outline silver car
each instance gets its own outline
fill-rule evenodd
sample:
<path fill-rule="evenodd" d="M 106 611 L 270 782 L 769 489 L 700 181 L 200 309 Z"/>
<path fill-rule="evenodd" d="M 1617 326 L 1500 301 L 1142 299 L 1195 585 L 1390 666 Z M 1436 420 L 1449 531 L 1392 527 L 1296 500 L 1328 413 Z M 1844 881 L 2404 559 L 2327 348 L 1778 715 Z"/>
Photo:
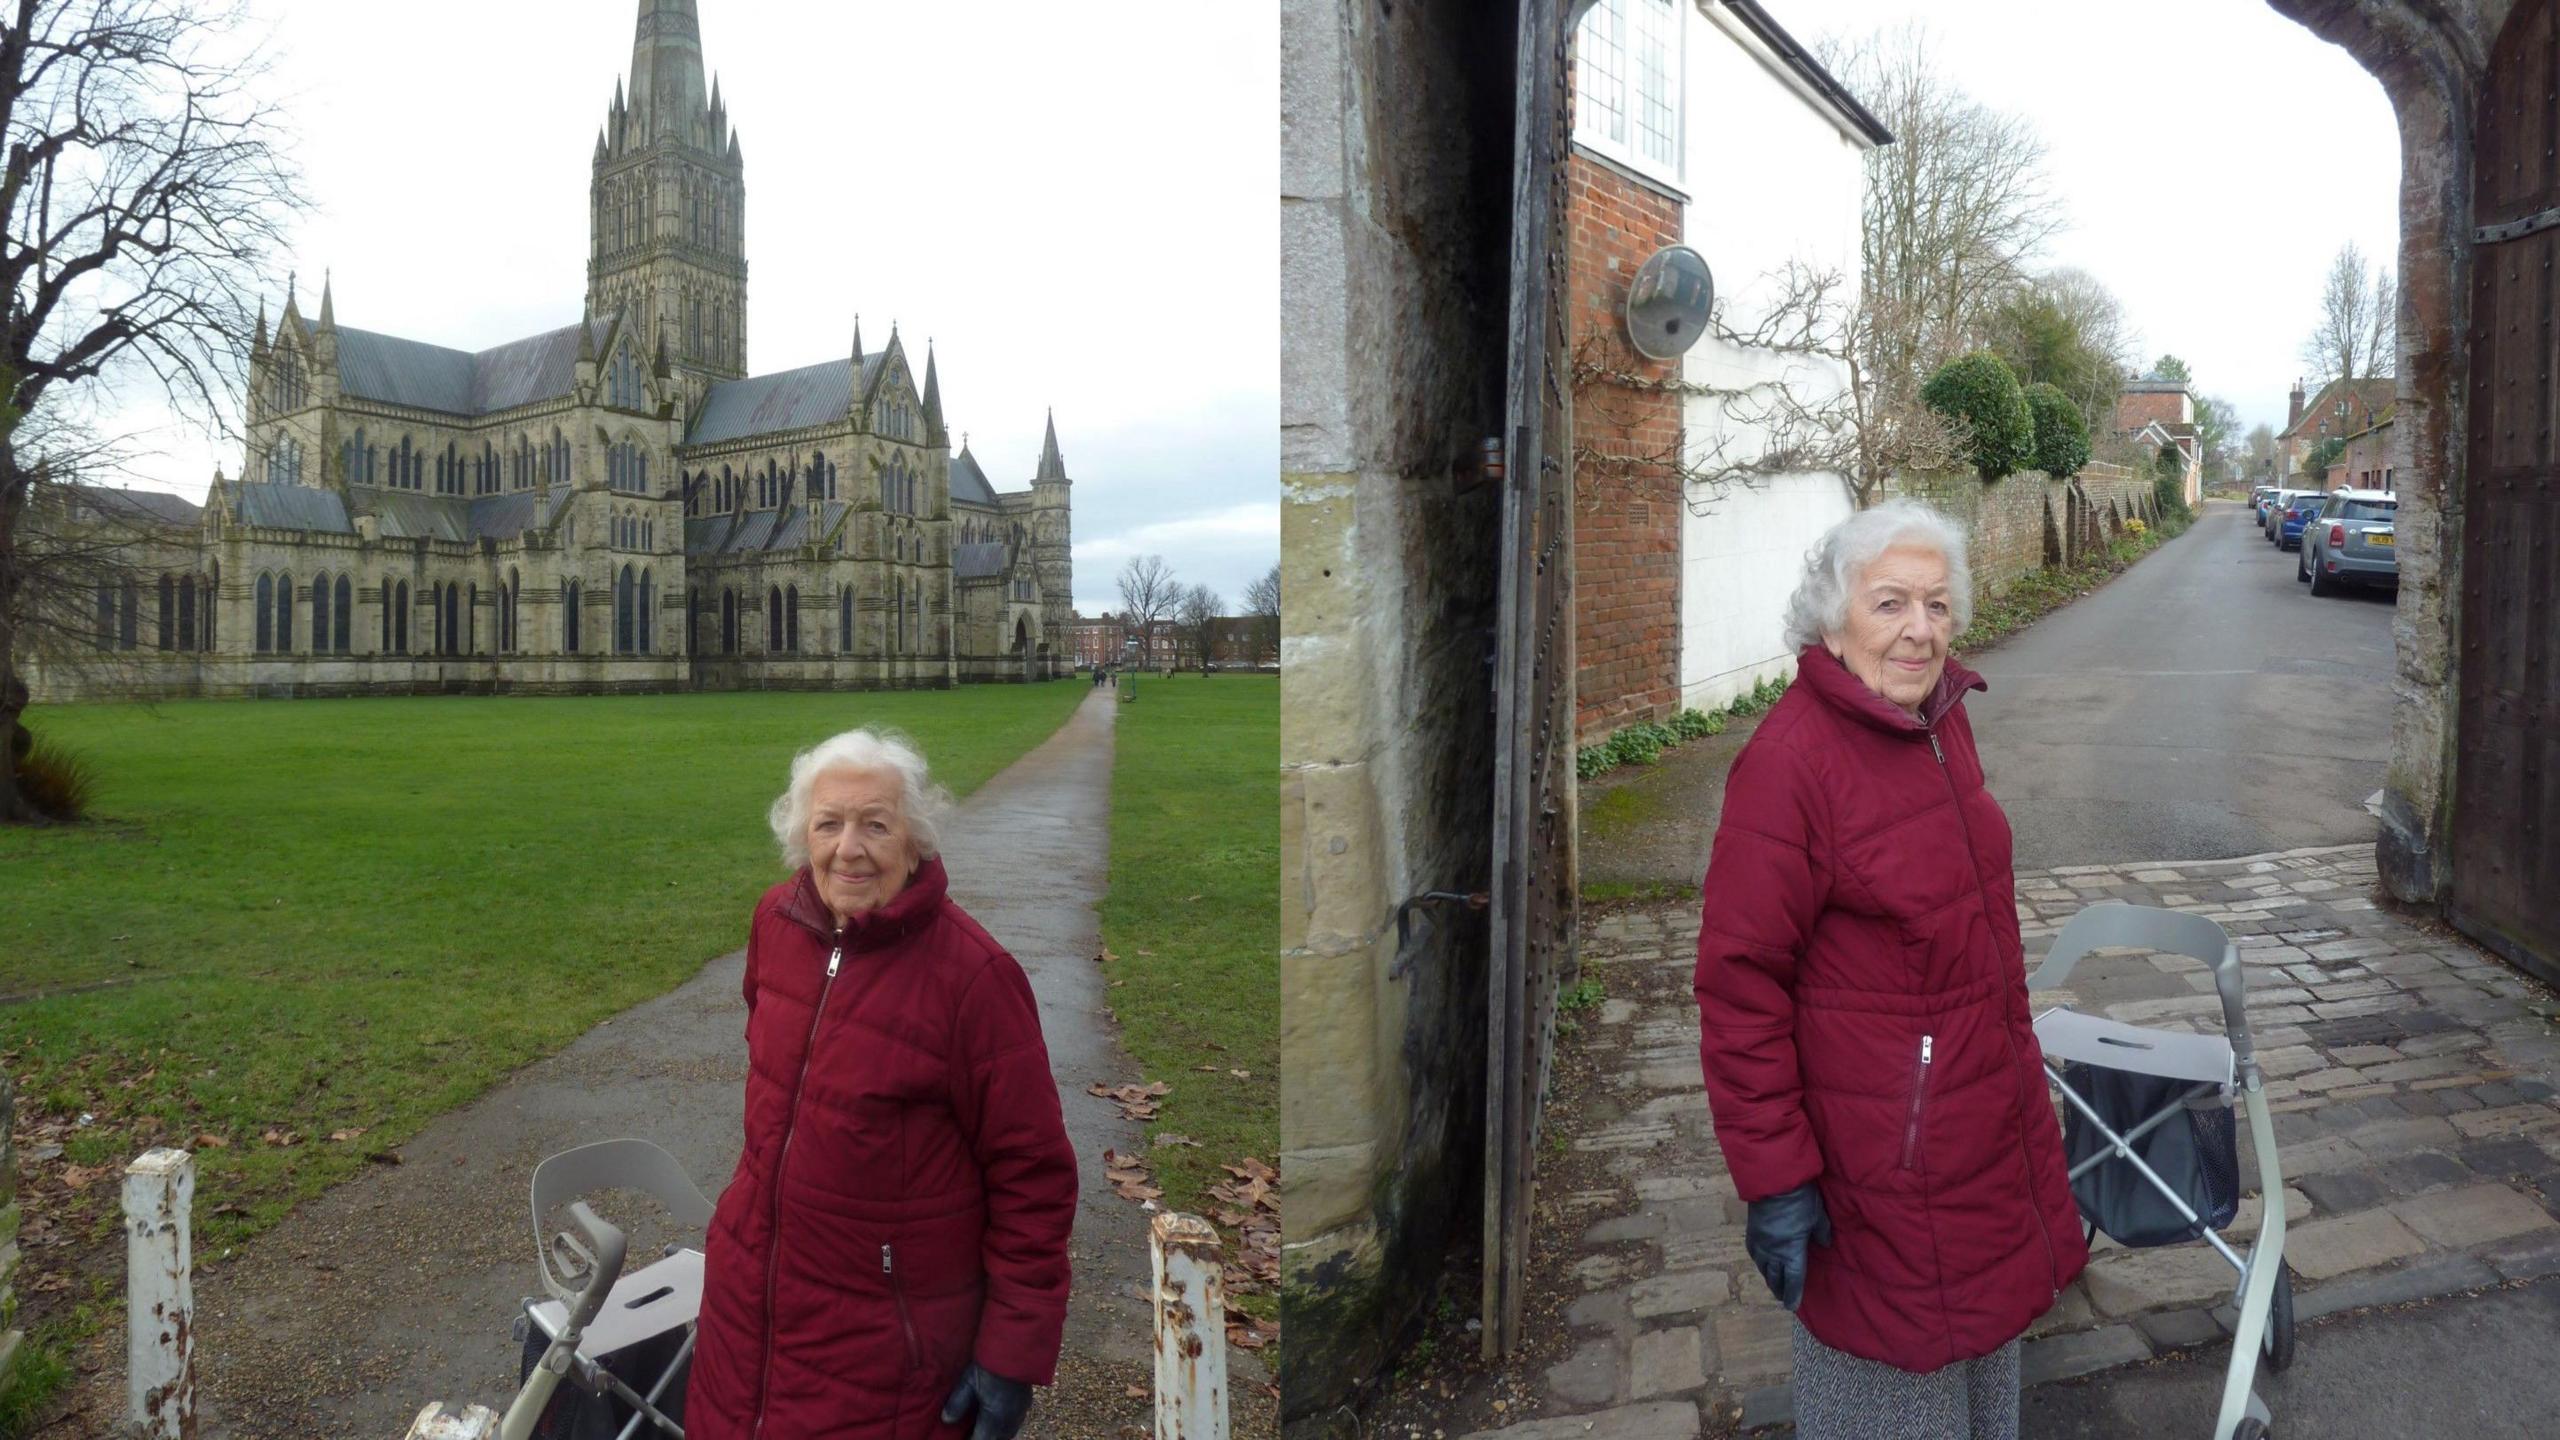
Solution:
<path fill-rule="evenodd" d="M 2327 595 L 2348 584 L 2397 587 L 2396 532 L 2396 494 L 2386 491 L 2345 489 L 2332 493 L 2318 515 L 2302 526 L 2297 580 L 2309 583 L 2313 595 Z"/>

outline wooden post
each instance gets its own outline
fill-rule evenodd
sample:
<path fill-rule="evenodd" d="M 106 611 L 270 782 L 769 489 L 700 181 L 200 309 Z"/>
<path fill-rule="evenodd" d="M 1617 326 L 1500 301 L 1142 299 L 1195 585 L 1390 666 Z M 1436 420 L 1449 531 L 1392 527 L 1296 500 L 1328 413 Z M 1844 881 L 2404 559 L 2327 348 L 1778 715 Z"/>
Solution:
<path fill-rule="evenodd" d="M 194 1177 L 191 1154 L 180 1149 L 154 1148 L 131 1163 L 125 1173 L 123 1207 L 128 1239 L 128 1422 L 150 1440 L 192 1440 L 196 1433 L 196 1400 L 193 1362 L 189 1224 Z"/>
<path fill-rule="evenodd" d="M 1223 1293 L 1223 1248 L 1215 1229 L 1199 1217 L 1163 1212 L 1150 1225 L 1154 1276 L 1155 1440 L 1226 1440 L 1229 1431 Z"/>

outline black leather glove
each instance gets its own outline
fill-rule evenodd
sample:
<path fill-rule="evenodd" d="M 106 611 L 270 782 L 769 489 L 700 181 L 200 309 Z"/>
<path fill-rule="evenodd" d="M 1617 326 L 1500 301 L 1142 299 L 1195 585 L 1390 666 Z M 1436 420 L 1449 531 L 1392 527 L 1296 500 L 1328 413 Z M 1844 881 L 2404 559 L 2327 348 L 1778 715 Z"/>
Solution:
<path fill-rule="evenodd" d="M 1012 1440 L 1023 1427 L 1031 1400 L 1031 1386 L 992 1374 L 974 1362 L 969 1364 L 941 1410 L 943 1424 L 957 1424 L 975 1408 L 978 1417 L 970 1440 Z"/>
<path fill-rule="evenodd" d="M 1801 1301 L 1808 1265 L 1808 1242 L 1831 1245 L 1831 1226 L 1815 1183 L 1808 1182 L 1789 1191 L 1749 1202 L 1746 1225 L 1746 1249 L 1765 1282 L 1784 1309 L 1793 1312 Z"/>

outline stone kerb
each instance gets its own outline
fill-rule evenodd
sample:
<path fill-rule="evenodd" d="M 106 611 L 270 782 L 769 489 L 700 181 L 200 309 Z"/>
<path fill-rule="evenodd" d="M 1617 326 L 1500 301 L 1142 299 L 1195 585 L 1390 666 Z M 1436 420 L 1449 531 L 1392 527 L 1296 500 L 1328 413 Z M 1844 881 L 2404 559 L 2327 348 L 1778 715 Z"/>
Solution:
<path fill-rule="evenodd" d="M 2235 938 L 2248 971 L 2251 1025 L 2277 1135 L 2299 1320 L 2560 1273 L 2560 999 L 2444 931 L 2419 927 L 2375 906 L 2375 851 L 2369 843 L 2209 862 L 2067 867 L 2019 874 L 2019 917 L 2031 967 L 2073 913 L 2101 899 L 2158 905 L 2211 918 Z M 1571 1237 L 1532 1280 L 1564 1290 L 1568 1332 L 1524 1379 L 1539 1397 L 1499 1438 L 1608 1433 L 1673 1404 L 1748 1428 L 1788 1418 L 1791 1317 L 1772 1302 L 1742 1249 L 1742 1209 L 1718 1150 L 1697 1067 L 1698 1018 L 1689 986 L 1697 922 L 1695 901 L 1587 912 L 1582 934 L 1583 971 L 1607 989 L 1579 1048 L 1596 1080 L 1554 1100 L 1548 1124 L 1566 1146 L 1553 1222 Z M 2130 1251 L 2100 1236 L 2088 1271 L 2027 1334 L 2027 1383 L 2085 1374 L 2228 1338 L 2234 1271 L 2203 1243 Z M 2070 991 L 2036 997 L 2148 1026 L 2219 1028 L 2219 1003 L 2200 961 L 2111 949 L 2082 961 Z M 2242 1245 L 2256 1235 L 2265 1197 L 2250 1195 L 2227 1235 Z M 2243 1126 L 2241 1173 L 2256 1173 Z"/>

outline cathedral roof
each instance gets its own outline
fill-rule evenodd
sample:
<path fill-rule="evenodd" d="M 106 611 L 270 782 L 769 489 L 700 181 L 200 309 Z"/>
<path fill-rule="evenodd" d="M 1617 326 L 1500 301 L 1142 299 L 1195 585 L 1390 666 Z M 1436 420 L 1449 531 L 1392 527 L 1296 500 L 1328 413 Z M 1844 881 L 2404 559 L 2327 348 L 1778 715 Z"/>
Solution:
<path fill-rule="evenodd" d="M 843 420 L 852 410 L 857 387 L 851 359 L 847 356 L 792 370 L 715 384 L 707 392 L 685 443 L 704 444 L 833 423 Z M 865 389 L 888 357 L 886 351 L 863 357 L 861 383 Z"/>
<path fill-rule="evenodd" d="M 180 496 L 166 492 L 133 490 L 73 483 L 65 487 L 79 504 L 102 515 L 146 525 L 194 528 L 201 520 L 203 507 Z"/>
<path fill-rule="evenodd" d="M 955 580 L 979 579 L 1001 574 L 1006 568 L 1006 544 L 1000 540 L 955 545 L 952 549 L 952 566 Z"/>
<path fill-rule="evenodd" d="M 949 470 L 949 493 L 951 502 L 995 508 L 999 503 L 985 474 L 964 442 L 962 450 L 951 459 Z"/>
<path fill-rule="evenodd" d="M 483 415 L 564 395 L 574 387 L 580 325 L 573 324 L 474 353 L 345 326 L 337 327 L 339 384 L 347 395 L 459 415 Z M 588 321 L 590 343 L 600 345 L 610 330 L 610 317 Z"/>
<path fill-rule="evenodd" d="M 402 491 L 384 491 L 371 497 L 379 525 L 379 532 L 383 539 L 424 539 L 463 543 L 471 539 L 470 508 L 475 502 L 452 497 L 440 497 Z"/>
<path fill-rule="evenodd" d="M 342 496 L 337 491 L 293 484 L 243 481 L 231 486 L 234 522 L 261 527 L 341 534 L 355 533 Z"/>

